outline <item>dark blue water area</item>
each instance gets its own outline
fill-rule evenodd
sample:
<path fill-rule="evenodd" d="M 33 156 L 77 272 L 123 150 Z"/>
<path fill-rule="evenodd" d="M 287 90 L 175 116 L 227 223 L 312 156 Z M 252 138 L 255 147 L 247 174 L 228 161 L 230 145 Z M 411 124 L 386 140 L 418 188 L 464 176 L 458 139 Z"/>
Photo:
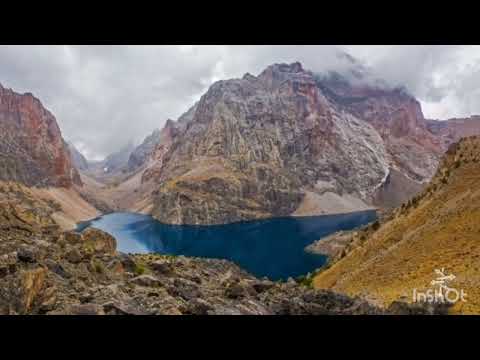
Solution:
<path fill-rule="evenodd" d="M 163 224 L 146 215 L 130 213 L 112 213 L 88 222 L 79 224 L 77 230 L 81 231 L 88 227 L 94 227 L 109 233 L 117 239 L 118 250 L 125 253 L 155 253 L 225 259 L 230 260 L 257 277 L 267 277 L 272 280 L 282 280 L 307 274 L 322 266 L 326 262 L 326 257 L 305 252 L 303 248 L 320 238 L 340 230 L 349 230 L 370 222 L 376 219 L 376 212 L 372 210 L 347 214 L 307 217 L 289 217 L 211 226 L 169 225 Z"/>

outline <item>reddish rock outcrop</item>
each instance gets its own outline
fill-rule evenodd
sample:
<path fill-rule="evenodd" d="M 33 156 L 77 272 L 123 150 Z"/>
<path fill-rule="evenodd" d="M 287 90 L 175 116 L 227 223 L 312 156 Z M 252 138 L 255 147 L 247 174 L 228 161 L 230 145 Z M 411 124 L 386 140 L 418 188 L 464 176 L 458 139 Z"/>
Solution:
<path fill-rule="evenodd" d="M 77 170 L 73 167 L 68 147 L 64 141 L 55 118 L 49 111 L 44 108 L 39 100 L 29 93 L 19 94 L 10 89 L 6 89 L 0 86 L 0 180 L 9 181 L 16 181 L 29 186 L 50 186 L 69 187 L 73 184 L 82 184 Z"/>

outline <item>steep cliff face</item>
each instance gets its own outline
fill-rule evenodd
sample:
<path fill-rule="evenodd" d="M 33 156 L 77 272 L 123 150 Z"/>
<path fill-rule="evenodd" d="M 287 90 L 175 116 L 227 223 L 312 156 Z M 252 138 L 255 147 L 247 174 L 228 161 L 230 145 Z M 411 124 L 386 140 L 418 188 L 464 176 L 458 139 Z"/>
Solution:
<path fill-rule="evenodd" d="M 480 253 L 478 238 L 480 230 L 480 143 L 480 137 L 468 137 L 450 146 L 430 183 L 422 192 L 407 203 L 396 209 L 392 216 L 381 224 L 378 229 L 359 242 L 341 259 L 316 277 L 314 283 L 317 288 L 326 288 L 352 295 L 361 295 L 387 305 L 403 297 L 409 302 L 413 302 L 413 288 L 423 292 L 430 288 L 430 282 L 436 278 L 435 269 L 443 269 L 455 275 L 455 279 L 449 286 L 467 292 L 467 302 L 456 302 L 451 311 L 461 313 L 477 313 L 480 309 L 480 274 L 478 270 Z"/>
<path fill-rule="evenodd" d="M 73 184 L 81 184 L 79 174 L 72 164 L 69 148 L 64 141 L 54 116 L 42 106 L 41 102 L 30 93 L 22 94 L 16 93 L 10 89 L 6 89 L 0 86 L 0 180 L 20 182 L 29 186 L 36 186 L 40 187 L 49 186 L 69 187 Z"/>
<path fill-rule="evenodd" d="M 341 108 L 370 123 L 380 134 L 385 144 L 388 154 L 390 168 L 397 171 L 406 177 L 416 182 L 425 182 L 433 176 L 440 157 L 443 151 L 439 139 L 429 131 L 421 109 L 420 103 L 402 88 L 392 88 L 380 82 L 374 83 L 367 83 L 362 80 L 362 76 L 358 74 L 356 82 L 350 81 L 338 74 L 332 73 L 327 76 L 317 77 L 318 84 L 332 100 Z"/>
<path fill-rule="evenodd" d="M 159 184 L 152 214 L 162 221 L 171 223 L 210 224 L 230 222 L 264 217 L 289 215 L 303 207 L 302 216 L 311 211 L 321 213 L 325 197 L 347 208 L 354 202 L 356 210 L 366 206 L 365 202 L 388 175 L 387 153 L 380 135 L 370 124 L 340 109 L 325 96 L 317 85 L 314 74 L 304 70 L 300 63 L 272 65 L 257 77 L 247 74 L 243 78 L 216 82 L 200 100 L 183 131 L 176 135 L 172 145 L 162 156 L 162 165 L 153 178 Z"/>

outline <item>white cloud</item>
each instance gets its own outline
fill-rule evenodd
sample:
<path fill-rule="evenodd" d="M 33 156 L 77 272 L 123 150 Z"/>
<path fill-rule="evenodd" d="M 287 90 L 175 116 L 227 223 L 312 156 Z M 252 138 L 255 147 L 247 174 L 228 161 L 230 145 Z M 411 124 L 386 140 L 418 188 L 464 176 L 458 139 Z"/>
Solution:
<path fill-rule="evenodd" d="M 476 46 L 277 46 L 185 46 L 0 46 L 0 83 L 17 91 L 34 93 L 56 116 L 65 138 L 72 141 L 89 157 L 98 158 L 118 149 L 131 140 L 139 141 L 155 128 L 161 127 L 168 118 L 175 119 L 190 107 L 206 90 L 216 80 L 242 76 L 246 71 L 256 75 L 271 63 L 301 61 L 305 68 L 319 72 L 331 69 L 341 70 L 346 64 L 339 61 L 335 54 L 338 49 L 345 50 L 372 68 L 380 76 L 392 83 L 405 85 L 423 104 L 425 116 L 432 118 L 446 118 L 480 113 L 480 47 Z"/>

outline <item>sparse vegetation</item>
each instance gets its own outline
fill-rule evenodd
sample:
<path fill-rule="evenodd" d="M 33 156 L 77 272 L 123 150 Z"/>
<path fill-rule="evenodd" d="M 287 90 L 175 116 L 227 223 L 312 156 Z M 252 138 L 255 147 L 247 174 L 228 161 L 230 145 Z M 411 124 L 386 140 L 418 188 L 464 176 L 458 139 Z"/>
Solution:
<path fill-rule="evenodd" d="M 142 263 L 137 262 L 135 265 L 134 271 L 135 275 L 142 275 L 146 273 L 146 271 L 147 267 Z"/>
<path fill-rule="evenodd" d="M 470 138 L 445 156 L 439 171 L 432 181 L 432 185 L 426 188 L 424 192 L 402 205 L 395 220 L 384 222 L 372 237 L 367 234 L 367 238 L 360 248 L 352 248 L 346 256 L 318 274 L 313 281 L 315 288 L 328 288 L 351 295 L 368 295 L 386 305 L 402 297 L 411 298 L 413 288 L 426 289 L 435 275 L 434 270 L 443 267 L 457 276 L 455 287 L 463 289 L 468 295 L 468 303 L 457 303 L 450 311 L 454 313 L 474 314 L 480 312 L 480 281 L 477 264 L 480 257 L 480 248 L 477 243 L 480 229 L 480 168 L 476 163 L 466 160 L 478 158 L 479 154 L 471 154 L 471 148 L 479 148 L 480 138 Z M 460 158 L 458 152 L 465 153 L 459 166 L 455 159 Z"/>

